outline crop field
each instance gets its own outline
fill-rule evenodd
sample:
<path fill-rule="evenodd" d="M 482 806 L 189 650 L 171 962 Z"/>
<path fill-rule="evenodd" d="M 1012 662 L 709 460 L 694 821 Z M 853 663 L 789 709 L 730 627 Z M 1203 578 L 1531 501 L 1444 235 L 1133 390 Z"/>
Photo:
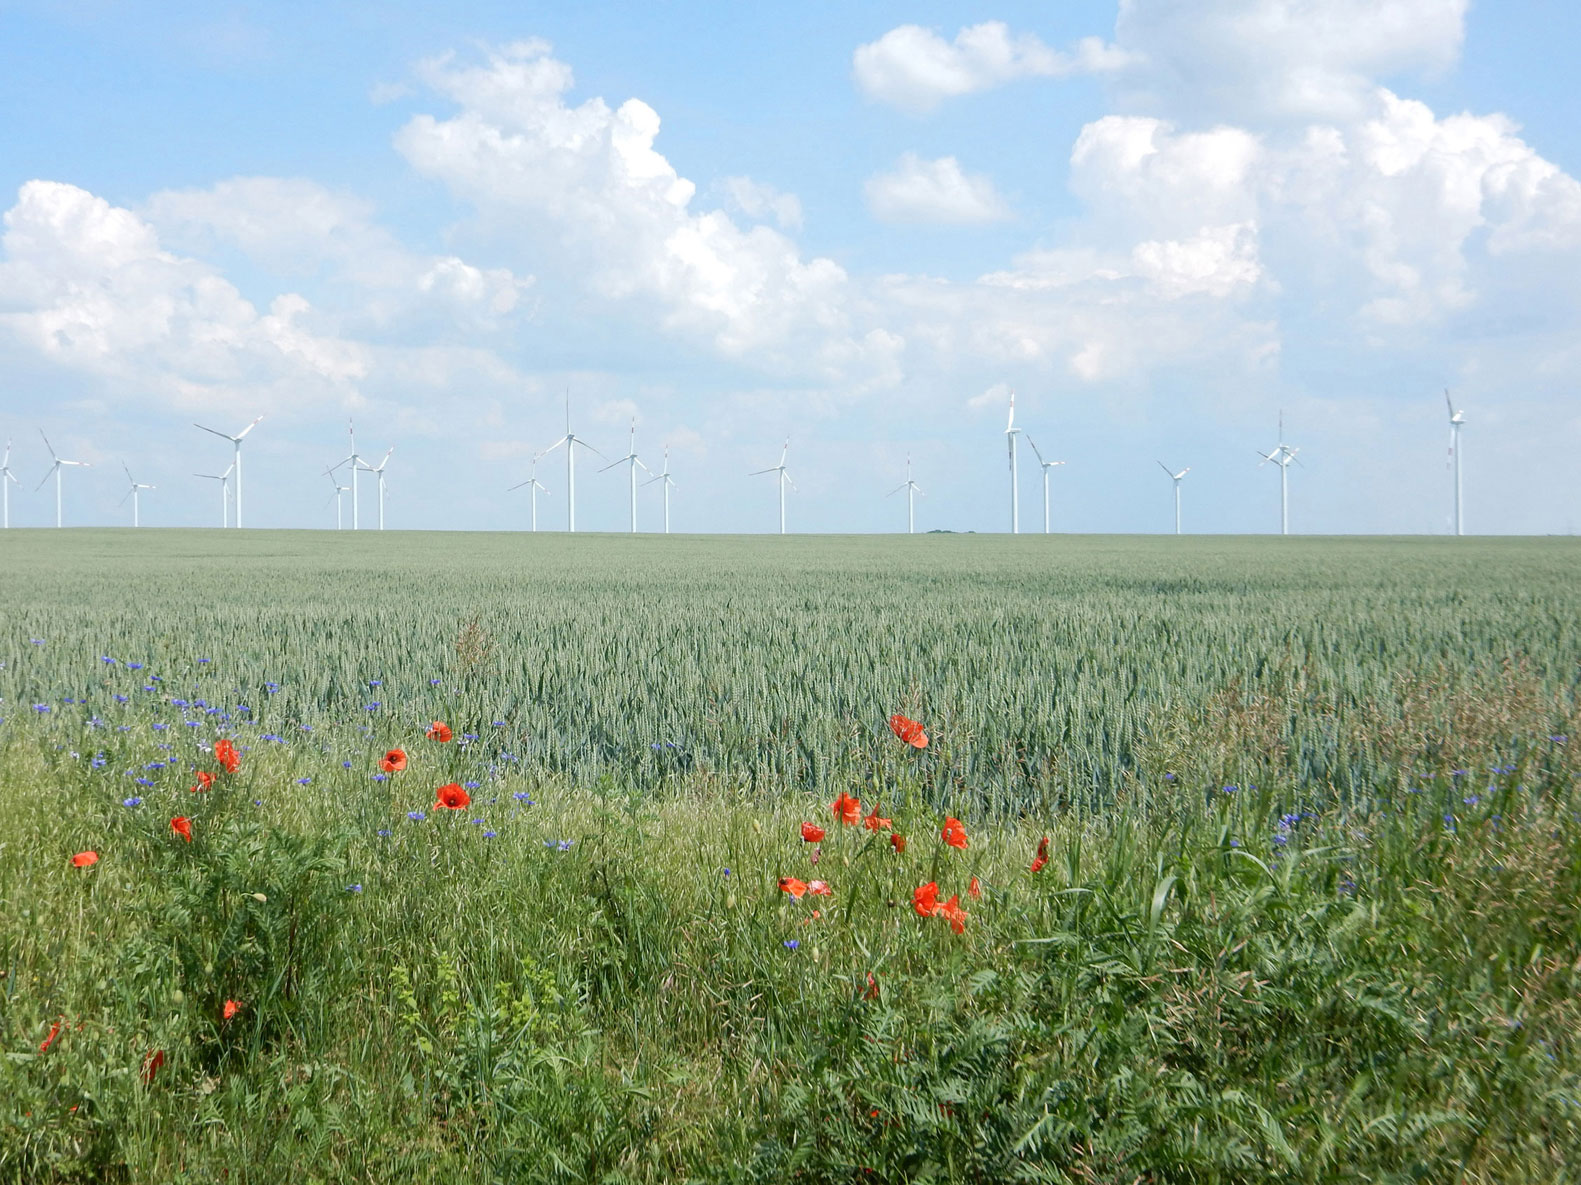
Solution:
<path fill-rule="evenodd" d="M 1581 546 L 1571 540 L 1009 537 L 778 538 L 179 531 L 9 531 L 0 544 L 0 1181 L 1569 1181 L 1581 1156 Z"/>

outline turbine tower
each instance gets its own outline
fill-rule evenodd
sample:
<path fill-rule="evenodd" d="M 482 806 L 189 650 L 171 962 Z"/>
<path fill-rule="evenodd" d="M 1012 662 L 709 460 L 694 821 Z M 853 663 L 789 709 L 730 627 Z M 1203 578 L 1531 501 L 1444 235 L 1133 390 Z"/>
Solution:
<path fill-rule="evenodd" d="M 66 466 L 89 467 L 89 463 L 62 459 L 54 451 L 52 446 L 45 435 L 39 430 L 53 459 L 53 464 L 35 489 L 41 488 L 52 474 L 55 478 L 57 501 L 57 529 L 63 525 L 62 509 L 61 476 L 62 468 Z"/>
<path fill-rule="evenodd" d="M 153 490 L 156 486 L 149 484 L 141 484 L 136 482 L 123 462 L 123 469 L 126 473 L 130 486 L 127 494 L 123 496 L 119 505 L 123 505 L 129 496 L 133 502 L 134 514 L 134 528 L 140 526 L 139 515 L 139 492 L 144 489 Z"/>
<path fill-rule="evenodd" d="M 384 498 L 385 494 L 384 477 L 384 469 L 394 449 L 392 445 L 381 460 L 378 466 L 371 466 L 363 463 L 360 469 L 377 475 L 378 497 L 379 531 L 384 530 Z"/>
<path fill-rule="evenodd" d="M 627 463 L 630 468 L 630 532 L 635 533 L 637 529 L 637 489 L 636 468 L 640 466 L 645 472 L 652 473 L 638 457 L 635 450 L 635 417 L 631 420 L 630 454 L 602 468 L 599 472 L 603 472 L 620 464 Z"/>
<path fill-rule="evenodd" d="M 235 502 L 236 512 L 236 528 L 242 527 L 242 481 L 241 440 L 264 418 L 261 414 L 234 436 L 195 423 L 194 425 L 202 430 L 231 441 L 234 446 L 234 456 L 232 466 L 227 471 L 234 470 L 236 482 Z"/>
<path fill-rule="evenodd" d="M 1181 535 L 1181 481 L 1190 471 L 1190 466 L 1177 473 L 1172 472 L 1162 461 L 1158 461 L 1159 466 L 1171 477 L 1174 486 L 1175 535 Z"/>
<path fill-rule="evenodd" d="M 232 464 L 221 475 L 203 474 L 193 474 L 202 478 L 216 480 L 221 483 L 222 499 L 222 528 L 229 528 L 230 490 L 229 482 L 235 465 L 234 460 Z"/>
<path fill-rule="evenodd" d="M 1021 431 L 1014 426 L 1014 393 L 1013 388 L 1010 393 L 1010 406 L 1006 432 L 1011 486 L 1011 534 L 1019 533 L 1018 480 L 1016 438 Z"/>
<path fill-rule="evenodd" d="M 787 437 L 779 465 L 759 471 L 754 471 L 748 475 L 759 475 L 767 473 L 777 473 L 779 486 L 779 532 L 782 536 L 785 532 L 785 488 L 788 484 L 792 490 L 796 488 L 789 477 L 785 464 L 785 460 L 788 453 L 788 439 Z"/>
<path fill-rule="evenodd" d="M 545 455 L 564 444 L 567 450 L 568 518 L 568 532 L 575 532 L 575 515 L 574 506 L 575 498 L 574 465 L 575 447 L 582 446 L 600 457 L 604 456 L 601 452 L 574 434 L 570 428 L 569 405 L 569 393 L 567 389 L 566 400 L 566 434 L 538 455 Z"/>
<path fill-rule="evenodd" d="M 664 518 L 664 534 L 670 533 L 669 522 L 669 492 L 674 483 L 668 469 L 668 450 L 667 445 L 664 449 L 664 463 L 662 472 L 642 484 L 646 485 L 662 481 Z"/>
<path fill-rule="evenodd" d="M 3 525 L 5 529 L 9 529 L 9 484 L 19 484 L 19 480 L 15 476 L 9 467 L 9 457 L 12 446 L 12 442 L 8 438 L 4 455 L 4 460 L 0 462 L 0 499 L 4 500 Z"/>
<path fill-rule="evenodd" d="M 326 473 L 332 476 L 337 469 L 349 464 L 351 468 L 351 483 L 350 490 L 353 495 L 353 531 L 359 530 L 359 521 L 358 472 L 368 467 L 357 451 L 355 443 L 354 423 L 348 418 L 348 430 L 351 451 L 349 455 L 328 469 Z"/>
<path fill-rule="evenodd" d="M 1049 489 L 1050 469 L 1066 463 L 1062 461 L 1047 462 L 1043 459 L 1032 438 L 1028 434 L 1028 441 L 1034 452 L 1042 469 L 1043 485 L 1044 534 L 1050 533 L 1050 502 Z"/>
<path fill-rule="evenodd" d="M 542 454 L 536 454 L 533 459 L 531 473 L 528 481 L 509 487 L 507 493 L 526 486 L 530 487 L 531 499 L 531 530 L 536 533 L 537 525 L 536 500 L 537 494 L 541 489 L 546 495 L 550 492 L 536 478 L 536 467 L 538 459 Z"/>
<path fill-rule="evenodd" d="M 331 496 L 336 505 L 337 517 L 337 531 L 342 530 L 342 493 L 350 491 L 351 487 L 342 487 L 334 477 L 332 470 L 326 470 L 324 475 L 331 480 L 334 492 Z"/>
<path fill-rule="evenodd" d="M 1259 464 L 1274 463 L 1279 465 L 1281 477 L 1281 533 L 1288 536 L 1288 466 L 1297 460 L 1296 455 L 1300 450 L 1288 446 L 1283 440 L 1282 409 L 1279 416 L 1279 428 L 1280 440 L 1275 449 L 1266 454 L 1258 453 L 1264 460 Z"/>
<path fill-rule="evenodd" d="M 1447 388 L 1445 394 L 1449 414 L 1450 431 L 1449 448 L 1449 458 L 1453 465 L 1454 473 L 1454 529 L 1457 536 L 1463 535 L 1463 509 L 1460 436 L 1462 427 L 1465 421 L 1465 412 L 1454 408 Z"/>
<path fill-rule="evenodd" d="M 911 461 L 909 454 L 907 458 L 906 481 L 892 491 L 885 497 L 892 496 L 902 490 L 907 491 L 908 519 L 908 534 L 914 533 L 914 495 L 919 494 L 926 495 L 914 481 L 911 475 Z"/>

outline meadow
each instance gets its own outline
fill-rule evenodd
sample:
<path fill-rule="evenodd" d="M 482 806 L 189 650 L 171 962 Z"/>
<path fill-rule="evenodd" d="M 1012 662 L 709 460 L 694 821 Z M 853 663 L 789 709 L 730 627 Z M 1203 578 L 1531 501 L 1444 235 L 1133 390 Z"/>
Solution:
<path fill-rule="evenodd" d="M 1581 718 L 1581 546 L 1570 540 L 1022 537 L 777 538 L 181 531 L 6 531 L 0 544 L 0 1181 L 1570 1181 L 1581 1158 Z M 895 713 L 921 722 L 927 745 L 908 744 L 888 723 Z"/>

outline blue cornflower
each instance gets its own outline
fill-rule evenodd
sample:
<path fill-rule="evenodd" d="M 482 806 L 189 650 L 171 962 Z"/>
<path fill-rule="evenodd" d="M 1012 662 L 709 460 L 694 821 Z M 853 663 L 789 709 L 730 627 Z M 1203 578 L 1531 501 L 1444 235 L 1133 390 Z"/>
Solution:
<path fill-rule="evenodd" d="M 407 814 L 408 819 L 415 821 L 423 821 L 427 818 L 423 811 L 412 811 Z"/>
<path fill-rule="evenodd" d="M 437 678 L 430 678 L 430 685 L 436 685 L 440 684 L 441 680 Z"/>
<path fill-rule="evenodd" d="M 783 946 L 787 949 L 793 951 L 797 950 L 799 947 L 799 940 L 795 939 L 788 939 L 783 942 Z"/>
<path fill-rule="evenodd" d="M 142 777 L 135 778 L 137 784 L 147 787 L 152 787 L 154 784 L 152 780 Z"/>
<path fill-rule="evenodd" d="M 144 668 L 144 664 L 136 662 L 128 662 L 126 665 L 129 670 L 140 670 Z"/>
<path fill-rule="evenodd" d="M 354 883 L 347 886 L 346 891 L 350 893 L 361 893 L 363 890 L 363 886 L 359 883 Z"/>
<path fill-rule="evenodd" d="M 1239 786 L 1232 784 L 1221 786 L 1222 793 L 1229 794 L 1234 794 L 1238 792 Z"/>
<path fill-rule="evenodd" d="M 202 723 L 201 721 L 192 720 L 188 720 L 183 723 L 188 727 L 201 727 Z"/>
<path fill-rule="evenodd" d="M 1480 800 L 1480 796 L 1474 793 L 1463 797 L 1463 804 L 1470 806 L 1474 806 L 1478 804 Z"/>
<path fill-rule="evenodd" d="M 504 721 L 497 720 L 492 722 L 492 727 L 506 727 L 506 722 Z"/>
<path fill-rule="evenodd" d="M 132 796 L 123 800 L 122 805 L 128 808 L 134 808 L 142 804 L 143 799 L 139 796 Z"/>
<path fill-rule="evenodd" d="M 729 878 L 731 874 L 730 868 L 726 867 L 722 870 L 724 878 Z"/>
<path fill-rule="evenodd" d="M 256 806 L 261 807 L 263 804 L 262 800 L 253 800 L 253 805 Z"/>
<path fill-rule="evenodd" d="M 112 665 L 116 664 L 117 660 L 109 656 L 101 656 L 101 662 L 102 662 L 108 665 Z"/>
<path fill-rule="evenodd" d="M 190 706 L 189 701 L 182 699 L 172 699 L 171 702 L 173 706 L 184 708 Z"/>
<path fill-rule="evenodd" d="M 160 761 L 156 761 L 146 764 L 143 768 L 146 770 L 159 769 L 164 768 L 165 763 Z"/>
<path fill-rule="evenodd" d="M 379 829 L 376 834 L 381 837 L 389 837 L 392 832 L 388 829 Z"/>
<path fill-rule="evenodd" d="M 368 711 L 374 711 L 381 707 L 381 702 L 373 702 L 364 705 L 364 709 Z"/>
<path fill-rule="evenodd" d="M 472 741 L 478 739 L 478 734 L 463 733 L 461 738 L 465 741 Z"/>
<path fill-rule="evenodd" d="M 569 851 L 575 841 L 568 839 L 559 841 L 558 850 L 564 852 Z"/>
<path fill-rule="evenodd" d="M 342 761 L 343 768 L 348 769 L 352 767 L 352 762 L 348 761 Z"/>
<path fill-rule="evenodd" d="M 481 825 L 485 823 L 485 820 L 481 818 L 475 818 L 468 821 L 472 825 Z"/>
<path fill-rule="evenodd" d="M 208 708 L 206 701 L 202 699 L 197 699 L 193 700 L 193 706 L 201 708 Z"/>
<path fill-rule="evenodd" d="M 167 723 L 159 722 L 154 722 L 151 727 L 156 731 L 163 731 L 168 730 L 169 725 Z"/>
<path fill-rule="evenodd" d="M 50 705 L 46 704 L 32 704 L 34 710 L 41 713 L 48 713 L 52 710 Z"/>
<path fill-rule="evenodd" d="M 384 781 L 388 779 L 388 775 L 383 772 L 377 772 L 372 775 L 372 779 L 378 781 Z"/>
<path fill-rule="evenodd" d="M 529 792 L 523 791 L 513 793 L 513 798 L 518 801 L 526 802 L 528 805 L 532 805 L 529 795 Z"/>
<path fill-rule="evenodd" d="M 466 789 L 470 790 L 479 789 L 480 787 L 480 783 L 476 781 L 468 781 L 463 784 Z"/>
<path fill-rule="evenodd" d="M 1555 735 L 1551 735 L 1547 738 L 1553 743 L 1558 744 L 1565 744 L 1567 741 L 1567 736 L 1562 734 L 1557 734 Z"/>
<path fill-rule="evenodd" d="M 517 759 L 514 755 L 507 752 L 502 752 L 500 755 L 500 760 L 508 762 L 515 762 Z"/>
<path fill-rule="evenodd" d="M 311 776 L 307 776 L 296 779 L 297 784 L 302 785 L 307 785 L 311 784 L 312 780 Z"/>
<path fill-rule="evenodd" d="M 1238 848 L 1242 845 L 1238 839 L 1233 838 L 1229 840 L 1230 847 L 1234 848 Z"/>
<path fill-rule="evenodd" d="M 45 640 L 37 638 L 30 638 L 30 642 L 35 645 L 41 645 L 45 644 Z"/>
<path fill-rule="evenodd" d="M 91 759 L 90 763 L 93 768 L 102 768 L 106 763 L 106 759 L 103 753 L 98 753 Z"/>
<path fill-rule="evenodd" d="M 251 710 L 249 706 L 244 704 L 237 704 L 234 710 L 237 712 L 245 712 L 250 713 Z"/>
<path fill-rule="evenodd" d="M 1166 772 L 1163 776 L 1166 781 L 1176 781 L 1177 775 L 1172 772 Z"/>
<path fill-rule="evenodd" d="M 307 732 L 312 732 L 312 725 L 303 725 L 299 726 L 300 731 Z"/>
<path fill-rule="evenodd" d="M 266 692 L 272 694 L 278 692 L 280 688 L 280 684 L 270 681 L 265 683 Z"/>
<path fill-rule="evenodd" d="M 129 702 L 129 697 L 118 693 L 113 696 L 116 701 L 123 704 Z"/>
<path fill-rule="evenodd" d="M 78 702 L 70 697 L 63 697 L 62 702 L 68 704 Z"/>
<path fill-rule="evenodd" d="M 197 661 L 201 664 L 206 664 L 211 663 L 212 660 L 209 658 L 199 658 Z"/>

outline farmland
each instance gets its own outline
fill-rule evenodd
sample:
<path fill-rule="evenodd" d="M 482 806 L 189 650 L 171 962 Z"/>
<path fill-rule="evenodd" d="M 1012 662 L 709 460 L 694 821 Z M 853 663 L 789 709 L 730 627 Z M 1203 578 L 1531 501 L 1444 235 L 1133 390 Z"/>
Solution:
<path fill-rule="evenodd" d="M 1363 540 L 1066 537 L 758 538 L 14 530 L 0 537 L 0 1034 L 0 1180 L 906 1180 L 1554 1180 L 1581 1155 L 1578 707 L 1581 547 L 1569 540 Z M 912 904 L 928 881 L 969 910 L 961 932 Z M 222 736 L 242 750 L 238 770 L 193 793 Z M 892 828 L 840 825 L 828 804 L 845 793 Z M 896 711 L 925 723 L 928 746 L 903 745 L 884 723 Z M 440 784 L 467 788 L 468 810 L 436 807 Z M 829 895 L 782 893 L 785 877 L 827 881 Z M 946 816 L 964 821 L 967 849 L 940 841 Z M 1045 834 L 1049 864 L 1028 871 Z"/>

